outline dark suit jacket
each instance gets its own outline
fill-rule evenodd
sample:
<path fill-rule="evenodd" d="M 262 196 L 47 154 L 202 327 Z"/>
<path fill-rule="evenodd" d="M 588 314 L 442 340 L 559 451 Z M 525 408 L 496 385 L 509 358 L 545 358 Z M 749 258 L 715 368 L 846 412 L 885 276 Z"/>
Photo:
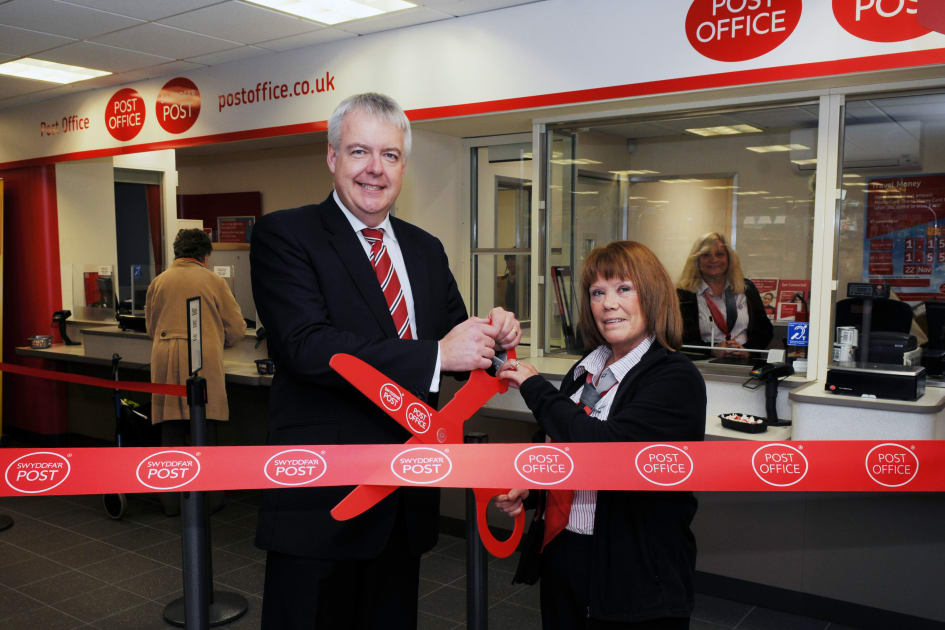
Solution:
<path fill-rule="evenodd" d="M 749 320 L 745 348 L 762 349 L 767 348 L 773 336 L 773 326 L 768 318 L 759 293 L 756 287 L 749 279 L 745 278 L 745 293 Z M 683 289 L 677 289 L 684 328 L 683 333 L 683 343 L 690 345 L 708 345 L 702 340 L 699 326 L 699 320 L 697 294 Z"/>
<path fill-rule="evenodd" d="M 337 353 L 350 353 L 370 364 L 425 401 L 435 368 L 438 340 L 467 316 L 441 243 L 425 231 L 393 217 L 391 221 L 401 247 L 414 300 L 417 340 L 398 340 L 388 308 L 371 265 L 354 231 L 331 196 L 323 203 L 263 215 L 254 226 L 250 254 L 254 298 L 261 323 L 266 329 L 270 352 L 276 366 L 269 398 L 269 444 L 343 444 L 404 442 L 410 434 L 328 367 L 330 358 Z M 397 508 L 404 501 L 411 550 L 421 554 L 436 543 L 439 494 L 435 489 L 401 489 L 364 514 L 347 522 L 336 522 L 328 512 L 351 488 L 274 489 L 265 492 L 255 542 L 263 549 L 294 555 L 321 558 L 369 558 L 378 555 L 389 536 Z"/>

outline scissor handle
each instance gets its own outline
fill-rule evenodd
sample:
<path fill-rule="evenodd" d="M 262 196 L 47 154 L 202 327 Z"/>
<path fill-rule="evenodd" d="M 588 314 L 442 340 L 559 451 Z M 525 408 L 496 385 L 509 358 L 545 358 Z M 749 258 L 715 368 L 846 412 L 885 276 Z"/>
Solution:
<path fill-rule="evenodd" d="M 523 509 L 514 519 L 514 526 L 512 534 L 505 540 L 500 540 L 493 536 L 488 526 L 486 518 L 486 512 L 488 505 L 492 498 L 500 494 L 507 494 L 510 490 L 492 489 L 477 489 L 472 490 L 476 498 L 477 514 L 477 521 L 480 538 L 485 548 L 494 556 L 498 558 L 505 558 L 509 556 L 516 550 L 524 532 L 525 524 L 525 514 Z"/>

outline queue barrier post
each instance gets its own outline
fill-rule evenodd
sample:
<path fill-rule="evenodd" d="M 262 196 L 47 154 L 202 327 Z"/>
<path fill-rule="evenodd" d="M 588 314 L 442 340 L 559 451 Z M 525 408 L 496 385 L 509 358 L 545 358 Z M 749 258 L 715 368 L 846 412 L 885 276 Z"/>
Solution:
<path fill-rule="evenodd" d="M 467 587 L 466 599 L 467 607 L 467 628 L 471 630 L 488 630 L 488 589 L 487 552 L 482 543 L 477 523 L 477 513 L 476 500 L 473 490 L 467 488 L 465 498 L 465 504 Z M 479 432 L 472 432 L 464 435 L 464 443 L 488 443 L 488 438 L 487 434 Z"/>
<path fill-rule="evenodd" d="M 206 492 L 183 492 L 181 501 L 183 577 L 184 595 L 165 606 L 163 618 L 174 626 L 203 630 L 228 623 L 242 616 L 248 608 L 245 598 L 235 593 L 214 591 L 211 558 L 211 540 Z M 187 380 L 187 395 L 191 421 L 191 435 L 193 446 L 206 446 L 206 421 L 205 412 L 207 397 L 206 379 L 196 375 Z"/>

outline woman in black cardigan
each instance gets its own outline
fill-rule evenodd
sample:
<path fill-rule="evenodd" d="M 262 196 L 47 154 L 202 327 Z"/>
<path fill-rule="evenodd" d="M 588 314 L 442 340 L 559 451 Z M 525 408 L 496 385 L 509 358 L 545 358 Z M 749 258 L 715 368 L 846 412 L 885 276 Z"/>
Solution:
<path fill-rule="evenodd" d="M 773 329 L 758 291 L 752 282 L 744 277 L 737 254 L 728 244 L 724 236 L 717 232 L 710 232 L 700 237 L 693 245 L 677 284 L 683 323 L 683 343 L 687 345 L 713 345 L 731 348 L 765 349 L 773 337 Z M 747 353 L 732 352 L 728 354 L 747 356 Z"/>
<path fill-rule="evenodd" d="M 703 377 L 686 357 L 674 351 L 680 346 L 682 325 L 672 280 L 654 254 L 642 244 L 623 240 L 592 251 L 582 271 L 579 326 L 586 343 L 594 349 L 569 370 L 558 391 L 526 362 L 508 361 L 498 374 L 517 388 L 549 440 L 556 442 L 698 441 L 704 439 L 706 398 Z M 693 577 L 697 547 L 690 527 L 697 503 L 690 491 L 575 491 L 569 506 L 561 501 L 560 491 L 548 492 L 543 513 L 546 541 L 540 558 L 542 623 L 545 630 L 581 628 L 671 629 L 688 628 L 693 602 Z M 517 488 L 498 498 L 498 506 L 511 515 L 518 514 L 529 491 Z M 552 537 L 555 512 L 561 515 L 564 531 Z M 616 474 L 630 462 L 610 462 L 606 469 Z M 601 394 L 596 402 L 590 394 L 592 390 Z"/>

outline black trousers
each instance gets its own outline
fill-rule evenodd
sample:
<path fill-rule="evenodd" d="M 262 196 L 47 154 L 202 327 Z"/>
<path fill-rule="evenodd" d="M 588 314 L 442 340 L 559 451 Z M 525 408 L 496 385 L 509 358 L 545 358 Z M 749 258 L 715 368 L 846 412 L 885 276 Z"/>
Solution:
<path fill-rule="evenodd" d="M 414 630 L 417 625 L 420 556 L 408 552 L 406 525 L 400 511 L 391 536 L 380 556 L 369 560 L 332 560 L 311 558 L 268 552 L 267 556 L 261 630 Z"/>
<path fill-rule="evenodd" d="M 543 553 L 540 586 L 540 599 L 543 630 L 688 630 L 690 618 L 666 618 L 649 620 L 642 622 L 612 622 L 588 618 L 589 590 L 592 579 L 591 568 L 592 537 L 563 531 L 548 544 Z"/>

